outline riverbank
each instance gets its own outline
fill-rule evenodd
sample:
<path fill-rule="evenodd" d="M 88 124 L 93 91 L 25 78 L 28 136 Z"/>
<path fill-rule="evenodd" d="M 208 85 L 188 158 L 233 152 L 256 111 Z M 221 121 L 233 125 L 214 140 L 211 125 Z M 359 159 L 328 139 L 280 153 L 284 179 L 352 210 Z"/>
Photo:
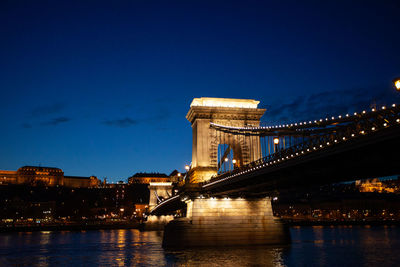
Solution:
<path fill-rule="evenodd" d="M 344 226 L 349 225 L 347 226 L 368 225 L 374 226 L 389 225 L 396 225 L 400 226 L 400 221 L 384 220 L 368 220 L 362 221 L 364 220 L 358 221 L 311 221 L 299 220 L 283 219 L 284 223 L 289 226 Z"/>
<path fill-rule="evenodd" d="M 57 224 L 30 225 L 4 225 L 0 226 L 0 232 L 22 232 L 45 231 L 74 231 L 95 230 L 118 229 L 139 229 L 141 225 L 137 222 L 132 223 L 108 223 L 110 224 L 104 223 L 100 224 L 84 223 Z"/>
<path fill-rule="evenodd" d="M 80 223 L 58 224 L 29 225 L 0 225 L 0 233 L 13 232 L 23 232 L 46 231 L 75 231 L 98 230 L 121 229 L 136 229 L 144 231 L 153 230 L 164 230 L 159 227 L 154 229 L 150 228 L 146 228 L 143 223 L 135 222 L 128 223 L 103 223 L 99 224 L 89 223 Z M 400 221 L 394 221 L 386 220 L 382 221 L 378 220 L 360 221 L 311 221 L 299 220 L 283 219 L 284 223 L 290 227 L 299 226 L 351 226 L 368 225 L 372 226 L 393 225 L 400 226 Z"/>

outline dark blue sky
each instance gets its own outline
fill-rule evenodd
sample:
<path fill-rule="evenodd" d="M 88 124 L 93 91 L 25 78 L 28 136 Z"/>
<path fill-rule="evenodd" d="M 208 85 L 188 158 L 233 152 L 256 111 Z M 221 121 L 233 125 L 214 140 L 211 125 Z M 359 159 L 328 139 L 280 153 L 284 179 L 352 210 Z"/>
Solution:
<path fill-rule="evenodd" d="M 193 97 L 253 98 L 261 101 L 261 106 L 268 108 L 263 121 L 271 123 L 310 119 L 368 108 L 372 102 L 389 104 L 400 101 L 390 82 L 393 78 L 400 75 L 400 3 L 395 1 L 314 1 L 304 4 L 288 1 L 50 1 L 4 1 L 0 2 L 0 84 L 1 94 L 0 117 L 0 169 L 15 170 L 24 165 L 56 166 L 63 169 L 66 175 L 94 175 L 116 181 L 141 171 L 155 171 L 168 173 L 174 169 L 183 170 L 183 166 L 191 161 L 191 128 L 185 117 Z"/>

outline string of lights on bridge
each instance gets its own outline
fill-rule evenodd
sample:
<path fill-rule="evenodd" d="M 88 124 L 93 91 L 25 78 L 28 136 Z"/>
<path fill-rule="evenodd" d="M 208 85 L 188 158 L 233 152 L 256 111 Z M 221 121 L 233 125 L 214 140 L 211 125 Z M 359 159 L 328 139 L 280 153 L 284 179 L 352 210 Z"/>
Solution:
<path fill-rule="evenodd" d="M 223 129 L 236 130 L 247 130 L 251 131 L 264 130 L 268 130 L 272 129 L 275 130 L 279 130 L 293 127 L 296 128 L 302 128 L 299 126 L 307 126 L 303 128 L 310 128 L 320 126 L 325 126 L 326 121 L 330 124 L 348 119 L 351 120 L 352 118 L 368 114 L 366 110 L 362 110 L 364 111 L 358 113 L 354 111 L 353 115 L 348 114 L 344 115 L 345 116 L 340 115 L 336 117 L 332 116 L 331 118 L 326 117 L 325 119 L 314 120 L 299 122 L 288 124 L 269 126 L 247 126 L 243 127 L 227 126 L 214 123 L 209 123 L 214 127 Z M 379 111 L 375 107 L 371 109 L 372 112 Z M 388 108 L 385 106 L 381 106 L 382 111 Z M 392 104 L 393 109 L 397 104 Z M 400 122 L 399 118 L 396 122 Z"/>

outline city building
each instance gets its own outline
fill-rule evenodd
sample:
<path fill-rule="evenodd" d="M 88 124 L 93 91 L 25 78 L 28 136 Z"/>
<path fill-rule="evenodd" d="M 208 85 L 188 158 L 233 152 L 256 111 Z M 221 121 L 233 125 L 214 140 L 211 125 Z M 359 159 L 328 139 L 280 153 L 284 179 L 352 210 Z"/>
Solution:
<path fill-rule="evenodd" d="M 171 183 L 169 182 L 176 184 L 182 181 L 183 179 L 183 175 L 179 172 L 177 170 L 173 170 L 169 176 L 163 173 L 137 173 L 132 176 L 128 178 L 128 184 L 141 184 L 160 183 Z"/>
<path fill-rule="evenodd" d="M 87 177 L 69 176 L 64 176 L 64 173 L 61 169 L 52 167 L 30 166 L 23 166 L 16 171 L 0 170 L 0 185 L 17 184 L 23 184 L 35 186 L 35 185 L 54 186 L 79 187 L 95 187 L 99 185 L 99 180 L 94 176 Z"/>
<path fill-rule="evenodd" d="M 158 183 L 161 182 L 170 182 L 170 177 L 163 173 L 137 173 L 132 176 L 128 178 L 128 183 L 131 184 L 148 184 L 156 182 Z"/>
<path fill-rule="evenodd" d="M 381 181 L 377 178 L 373 178 L 375 179 L 369 179 L 362 181 L 360 180 L 356 181 L 356 185 L 359 189 L 360 192 L 369 192 L 388 193 L 393 193 L 397 191 L 398 190 L 397 186 L 391 186 Z"/>

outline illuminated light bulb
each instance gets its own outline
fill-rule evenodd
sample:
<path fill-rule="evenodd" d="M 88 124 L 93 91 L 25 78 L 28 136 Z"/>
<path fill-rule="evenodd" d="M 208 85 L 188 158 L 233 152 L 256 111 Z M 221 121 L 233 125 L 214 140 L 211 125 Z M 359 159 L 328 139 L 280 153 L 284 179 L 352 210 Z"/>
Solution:
<path fill-rule="evenodd" d="M 324 145 L 320 145 L 321 149 L 323 146 Z"/>
<path fill-rule="evenodd" d="M 374 131 L 375 129 L 375 127 L 372 127 L 371 130 Z"/>
<path fill-rule="evenodd" d="M 387 125 L 387 123 L 384 123 L 383 126 L 386 127 Z"/>
<path fill-rule="evenodd" d="M 298 152 L 296 152 L 296 155 L 298 155 Z"/>
<path fill-rule="evenodd" d="M 306 150 L 309 151 L 309 149 Z"/>
<path fill-rule="evenodd" d="M 375 108 L 370 109 L 372 110 L 373 113 L 375 110 Z"/>
<path fill-rule="evenodd" d="M 336 118 L 332 116 L 331 119 L 334 120 Z"/>
<path fill-rule="evenodd" d="M 309 121 L 309 124 L 313 123 L 311 122 L 313 121 Z"/>
<path fill-rule="evenodd" d="M 364 131 L 360 131 L 361 135 L 362 134 L 366 133 Z"/>
<path fill-rule="evenodd" d="M 338 118 L 341 119 L 342 117 L 343 116 L 339 115 Z"/>
<path fill-rule="evenodd" d="M 343 137 L 343 140 L 346 140 L 346 137 Z"/>
<path fill-rule="evenodd" d="M 392 104 L 392 107 L 396 107 L 396 104 Z"/>
<path fill-rule="evenodd" d="M 328 142 L 325 144 L 330 145 L 330 143 Z"/>
<path fill-rule="evenodd" d="M 362 113 L 365 114 L 366 112 L 367 111 L 363 110 Z"/>
<path fill-rule="evenodd" d="M 301 151 L 302 154 L 304 154 L 304 151 Z"/>
<path fill-rule="evenodd" d="M 396 122 L 400 122 L 400 119 L 397 119 Z"/>
<path fill-rule="evenodd" d="M 349 114 L 346 114 L 346 117 L 349 117 Z"/>
<path fill-rule="evenodd" d="M 321 122 L 324 120 L 320 119 L 320 123 Z"/>
<path fill-rule="evenodd" d="M 382 106 L 383 111 L 385 109 L 387 108 L 384 106 Z"/>
<path fill-rule="evenodd" d="M 352 137 L 356 136 L 354 135 L 356 134 L 351 134 Z"/>
<path fill-rule="evenodd" d="M 337 141 L 335 138 L 334 142 L 336 143 Z"/>
<path fill-rule="evenodd" d="M 357 112 L 354 112 L 354 115 L 357 115 Z"/>

